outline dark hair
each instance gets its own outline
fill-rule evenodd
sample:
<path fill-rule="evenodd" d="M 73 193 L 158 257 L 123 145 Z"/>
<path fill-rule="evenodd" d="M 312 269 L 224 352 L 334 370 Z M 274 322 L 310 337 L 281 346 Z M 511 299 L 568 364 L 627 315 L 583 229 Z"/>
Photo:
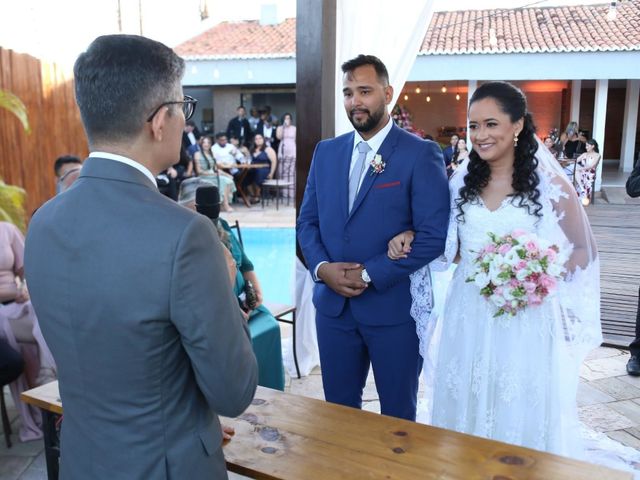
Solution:
<path fill-rule="evenodd" d="M 284 124 L 284 120 L 286 116 L 289 116 L 291 119 L 292 124 L 293 122 L 293 117 L 291 113 L 287 112 L 286 112 L 282 115 L 281 120 L 281 124 Z"/>
<path fill-rule="evenodd" d="M 176 96 L 184 70 L 184 61 L 168 47 L 161 43 L 141 36 L 119 34 L 100 36 L 92 42 L 86 52 L 80 54 L 74 65 L 75 89 L 76 99 L 82 118 L 85 130 L 90 143 L 103 140 L 110 141 L 119 141 L 131 139 L 140 133 L 148 116 L 163 102 L 178 100 Z"/>
<path fill-rule="evenodd" d="M 594 151 L 597 153 L 599 153 L 599 147 L 597 141 L 594 139 L 590 139 L 586 141 L 586 144 L 593 145 L 594 147 Z"/>
<path fill-rule="evenodd" d="M 196 126 L 196 125 L 195 121 L 191 120 L 187 120 L 185 123 L 186 126 L 190 126 L 195 128 Z"/>
<path fill-rule="evenodd" d="M 246 111 L 246 109 L 243 105 L 239 105 L 241 106 L 238 106 L 236 110 L 242 109 Z"/>
<path fill-rule="evenodd" d="M 226 132 L 222 131 L 219 132 L 215 134 L 215 139 L 217 140 L 222 137 L 227 137 L 227 136 Z"/>
<path fill-rule="evenodd" d="M 65 155 L 57 158 L 54 163 L 54 171 L 56 176 L 59 176 L 60 171 L 64 165 L 69 164 L 77 164 L 81 165 L 82 163 L 79 157 L 71 155 Z"/>
<path fill-rule="evenodd" d="M 485 83 L 476 89 L 470 100 L 470 106 L 474 103 L 483 99 L 490 98 L 496 101 L 503 113 L 507 114 L 513 124 L 519 120 L 524 119 L 522 131 L 518 135 L 518 140 L 514 153 L 514 169 L 512 179 L 512 188 L 516 192 L 510 195 L 518 200 L 517 206 L 527 209 L 528 213 L 532 213 L 531 204 L 533 204 L 533 214 L 541 218 L 542 205 L 539 201 L 540 193 L 537 188 L 540 180 L 536 172 L 538 161 L 535 157 L 538 148 L 538 144 L 535 136 L 536 128 L 531 115 L 527 110 L 527 104 L 525 95 L 519 88 L 507 82 L 496 81 Z M 462 205 L 478 199 L 482 191 L 489 183 L 491 172 L 488 162 L 482 160 L 474 149 L 469 154 L 468 174 L 464 178 L 464 185 L 460 190 L 460 198 L 457 202 L 458 213 L 457 218 L 462 220 L 463 216 Z"/>
<path fill-rule="evenodd" d="M 264 141 L 261 147 L 258 147 L 260 151 L 265 151 L 266 147 L 267 147 L 266 138 L 261 134 L 258 133 L 254 135 L 250 150 L 253 152 L 256 148 L 257 146 L 255 142 L 255 138 L 258 136 L 264 137 L 263 138 Z"/>
<path fill-rule="evenodd" d="M 382 61 L 375 56 L 361 54 L 356 57 L 343 63 L 341 67 L 343 73 L 348 74 L 352 73 L 356 68 L 367 65 L 373 66 L 380 82 L 381 83 L 386 86 L 389 84 L 389 75 L 386 67 Z"/>

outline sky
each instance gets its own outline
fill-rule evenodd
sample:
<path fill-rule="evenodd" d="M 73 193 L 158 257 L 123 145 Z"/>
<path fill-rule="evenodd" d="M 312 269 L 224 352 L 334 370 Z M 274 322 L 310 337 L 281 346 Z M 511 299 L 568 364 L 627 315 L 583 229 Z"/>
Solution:
<path fill-rule="evenodd" d="M 173 47 L 224 20 L 231 21 L 259 19 L 263 4 L 276 5 L 276 15 L 279 20 L 295 16 L 296 0 L 45 0 L 0 0 L 0 47 L 9 48 L 22 53 L 28 53 L 39 58 L 55 61 L 62 65 L 72 65 L 76 58 L 97 35 L 119 33 L 118 14 L 118 4 L 120 4 L 122 32 L 140 34 L 140 11 L 142 11 L 142 34 Z M 450 10 L 454 2 L 456 10 L 494 8 L 513 8 L 519 6 L 551 6 L 556 5 L 609 3 L 603 0 L 456 0 L 435 0 L 434 10 Z M 209 18 L 204 21 L 200 20 L 200 8 L 206 4 Z M 367 5 L 368 0 L 351 0 Z"/>

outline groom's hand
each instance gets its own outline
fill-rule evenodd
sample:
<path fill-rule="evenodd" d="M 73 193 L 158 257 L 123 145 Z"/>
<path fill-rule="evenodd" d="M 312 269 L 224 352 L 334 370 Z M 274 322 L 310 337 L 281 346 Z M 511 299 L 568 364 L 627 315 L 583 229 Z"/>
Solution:
<path fill-rule="evenodd" d="M 317 274 L 319 278 L 333 290 L 340 295 L 348 298 L 360 295 L 366 289 L 367 284 L 361 280 L 359 271 L 363 268 L 359 263 L 337 262 L 325 263 L 320 266 Z"/>

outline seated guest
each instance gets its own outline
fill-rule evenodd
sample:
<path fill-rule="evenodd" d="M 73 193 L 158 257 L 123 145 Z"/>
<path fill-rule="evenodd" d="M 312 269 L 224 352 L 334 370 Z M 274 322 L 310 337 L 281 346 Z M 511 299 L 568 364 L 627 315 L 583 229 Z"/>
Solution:
<path fill-rule="evenodd" d="M 225 212 L 232 212 L 233 210 L 229 205 L 231 196 L 236 190 L 235 182 L 232 175 L 219 169 L 212 150 L 212 140 L 210 136 L 205 136 L 202 141 L 202 150 L 195 153 L 194 158 L 194 163 L 197 175 L 216 185 L 219 189 L 222 203 L 222 207 Z"/>
<path fill-rule="evenodd" d="M 25 363 L 24 374 L 19 376 L 10 386 L 12 395 L 21 417 L 21 424 L 19 436 L 22 441 L 34 440 L 42 437 L 40 412 L 35 408 L 20 401 L 20 394 L 24 391 L 56 379 L 56 366 L 50 351 L 43 339 L 24 279 L 24 237 L 17 227 L 7 222 L 0 222 L 0 338 L 15 350 L 21 353 Z"/>
<path fill-rule="evenodd" d="M 267 145 L 263 136 L 257 133 L 254 137 L 254 141 L 250 151 L 252 164 L 264 164 L 264 167 L 251 170 L 250 174 L 246 177 L 245 182 L 247 189 L 252 197 L 252 202 L 257 203 L 260 198 L 261 187 L 265 180 L 274 178 L 274 174 L 277 164 L 277 157 L 274 149 Z"/>
<path fill-rule="evenodd" d="M 232 135 L 229 139 L 229 143 L 239 150 L 242 155 L 243 159 L 238 161 L 241 163 L 251 163 L 251 155 L 249 149 L 245 146 L 240 144 L 238 137 Z"/>
<path fill-rule="evenodd" d="M 24 361 L 19 353 L 11 347 L 7 341 L 1 338 L 0 339 L 0 387 L 1 387 L 10 383 L 17 379 L 22 373 L 24 369 Z"/>
<path fill-rule="evenodd" d="M 281 345 L 281 336 L 279 324 L 268 309 L 262 304 L 263 298 L 261 286 L 252 263 L 247 256 L 242 246 L 225 220 L 219 217 L 216 226 L 222 242 L 232 254 L 237 270 L 232 284 L 244 316 L 247 318 L 252 340 L 253 349 L 258 361 L 259 373 L 258 385 L 280 390 L 284 390 L 284 374 Z M 180 188 L 179 203 L 184 206 L 195 210 L 195 199 L 197 187 L 211 185 L 199 178 L 184 180 Z"/>
<path fill-rule="evenodd" d="M 218 167 L 218 168 L 223 169 L 235 176 L 238 172 L 238 168 L 234 168 L 237 163 L 243 163 L 244 157 L 237 147 L 232 144 L 227 142 L 227 137 L 225 132 L 220 132 L 216 134 L 216 142 L 212 148 L 212 153 Z"/>
<path fill-rule="evenodd" d="M 82 166 L 82 162 L 78 157 L 70 155 L 66 155 L 57 158 L 54 164 L 54 171 L 57 179 L 56 188 L 56 194 L 60 193 L 65 190 L 78 178 Z"/>
<path fill-rule="evenodd" d="M 567 125 L 565 132 L 567 136 L 566 140 L 564 143 L 564 154 L 568 159 L 577 158 L 578 154 L 577 150 L 579 146 L 580 142 L 578 136 L 579 131 L 577 122 L 573 121 Z"/>
<path fill-rule="evenodd" d="M 558 153 L 557 151 L 554 147 L 554 142 L 552 138 L 548 136 L 544 138 L 543 143 L 544 145 L 551 154 L 556 158 L 557 158 Z"/>

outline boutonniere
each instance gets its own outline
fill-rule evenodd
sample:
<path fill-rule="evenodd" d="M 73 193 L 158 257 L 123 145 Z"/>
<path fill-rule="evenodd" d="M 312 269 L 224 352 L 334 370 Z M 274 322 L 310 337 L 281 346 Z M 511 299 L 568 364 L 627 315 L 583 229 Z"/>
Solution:
<path fill-rule="evenodd" d="M 376 154 L 373 158 L 370 163 L 371 168 L 370 175 L 383 173 L 386 165 L 382 158 L 381 154 Z"/>

